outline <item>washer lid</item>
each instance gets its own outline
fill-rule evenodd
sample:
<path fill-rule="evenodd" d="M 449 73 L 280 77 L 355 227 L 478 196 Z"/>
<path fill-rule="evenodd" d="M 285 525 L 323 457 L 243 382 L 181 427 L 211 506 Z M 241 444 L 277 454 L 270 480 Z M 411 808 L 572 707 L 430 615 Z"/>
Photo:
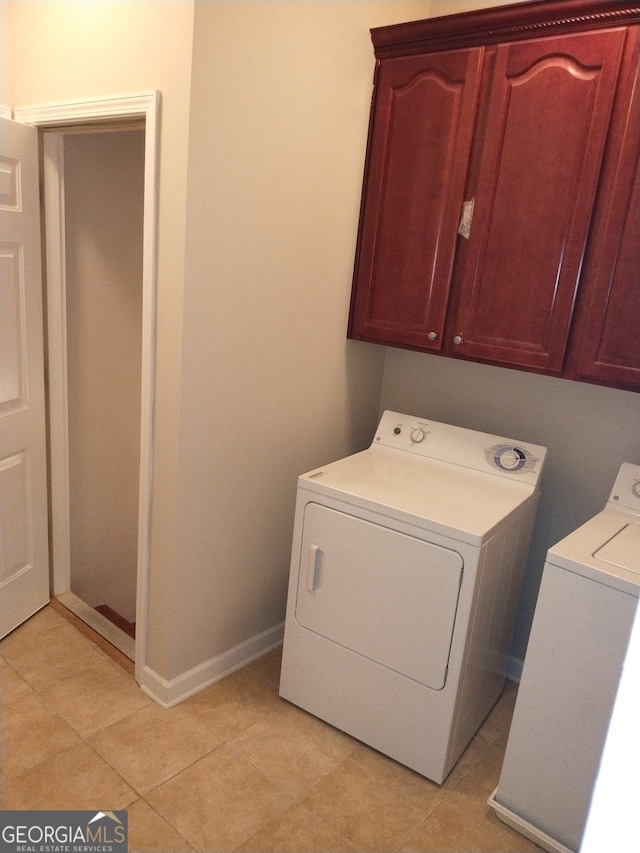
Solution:
<path fill-rule="evenodd" d="M 594 556 L 604 562 L 640 575 L 640 522 L 635 522 L 627 525 L 595 552 Z"/>
<path fill-rule="evenodd" d="M 640 590 L 640 535 L 638 517 L 629 513 L 613 510 L 608 507 L 571 533 L 548 551 L 546 561 L 595 581 L 638 597 Z"/>

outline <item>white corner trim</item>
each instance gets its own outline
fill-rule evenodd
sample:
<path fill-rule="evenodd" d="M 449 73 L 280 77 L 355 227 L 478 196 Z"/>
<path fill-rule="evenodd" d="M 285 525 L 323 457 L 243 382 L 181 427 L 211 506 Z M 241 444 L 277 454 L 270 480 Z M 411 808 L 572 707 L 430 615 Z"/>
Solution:
<path fill-rule="evenodd" d="M 269 652 L 282 643 L 284 634 L 284 621 L 246 640 L 221 654 L 202 663 L 171 680 L 167 680 L 162 677 L 149 666 L 144 666 L 140 683 L 141 689 L 163 708 L 167 709 L 181 702 L 187 698 Z"/>
<path fill-rule="evenodd" d="M 0 103 L 0 118 L 13 119 L 12 111 L 11 107 Z"/>
<path fill-rule="evenodd" d="M 160 96 L 157 91 L 93 99 L 59 102 L 36 105 L 29 105 L 15 108 L 15 118 L 19 121 L 41 127 L 53 127 L 61 125 L 102 121 L 127 116 L 146 116 L 152 106 L 156 106 Z"/>

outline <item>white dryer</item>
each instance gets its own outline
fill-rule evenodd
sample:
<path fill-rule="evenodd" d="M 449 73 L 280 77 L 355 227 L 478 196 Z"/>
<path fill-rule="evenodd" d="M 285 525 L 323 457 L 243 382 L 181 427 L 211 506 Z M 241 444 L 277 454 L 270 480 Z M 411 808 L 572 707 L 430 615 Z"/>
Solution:
<path fill-rule="evenodd" d="M 281 696 L 440 784 L 501 694 L 519 594 L 538 498 L 538 483 L 546 452 L 545 448 L 411 416 L 386 411 L 369 449 L 300 476 L 298 484 L 280 690 Z"/>
<path fill-rule="evenodd" d="M 579 850 L 621 673 L 640 590 L 640 465 L 622 464 L 605 509 L 548 551 L 499 784 L 489 801 L 501 819 L 553 853 L 571 853 Z"/>

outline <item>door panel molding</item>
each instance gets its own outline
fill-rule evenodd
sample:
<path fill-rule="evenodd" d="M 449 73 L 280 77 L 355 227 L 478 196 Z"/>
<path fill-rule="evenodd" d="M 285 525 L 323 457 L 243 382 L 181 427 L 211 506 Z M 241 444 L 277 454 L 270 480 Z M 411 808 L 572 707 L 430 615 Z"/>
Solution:
<path fill-rule="evenodd" d="M 2 282 L 0 293 L 0 360 L 2 367 L 0 386 L 0 512 L 2 519 L 0 566 L 0 638 L 15 629 L 49 601 L 49 569 L 46 432 L 40 206 L 38 180 L 38 135 L 35 129 L 2 117 L 0 163 L 3 178 L 0 193 L 0 267 Z"/>

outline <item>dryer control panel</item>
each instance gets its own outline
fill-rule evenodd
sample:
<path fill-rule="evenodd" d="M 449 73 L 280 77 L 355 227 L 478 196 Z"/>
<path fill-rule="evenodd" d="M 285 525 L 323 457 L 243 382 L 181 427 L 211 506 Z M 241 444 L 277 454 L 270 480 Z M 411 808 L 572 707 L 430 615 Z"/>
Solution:
<path fill-rule="evenodd" d="M 372 445 L 391 448 L 497 475 L 535 485 L 540 477 L 546 453 L 544 447 L 507 438 L 391 411 L 384 411 Z"/>

